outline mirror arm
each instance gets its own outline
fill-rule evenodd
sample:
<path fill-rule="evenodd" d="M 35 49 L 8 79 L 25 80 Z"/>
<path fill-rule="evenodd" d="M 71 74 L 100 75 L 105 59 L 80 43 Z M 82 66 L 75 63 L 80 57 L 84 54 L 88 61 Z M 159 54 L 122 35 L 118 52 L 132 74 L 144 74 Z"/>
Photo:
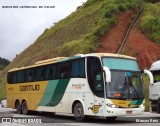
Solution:
<path fill-rule="evenodd" d="M 153 74 L 148 70 L 145 69 L 144 72 L 145 73 L 149 76 L 150 80 L 150 84 L 153 84 L 154 82 Z"/>
<path fill-rule="evenodd" d="M 111 82 L 111 73 L 109 68 L 104 66 L 103 69 L 105 72 L 105 76 L 107 84 L 109 82 Z"/>

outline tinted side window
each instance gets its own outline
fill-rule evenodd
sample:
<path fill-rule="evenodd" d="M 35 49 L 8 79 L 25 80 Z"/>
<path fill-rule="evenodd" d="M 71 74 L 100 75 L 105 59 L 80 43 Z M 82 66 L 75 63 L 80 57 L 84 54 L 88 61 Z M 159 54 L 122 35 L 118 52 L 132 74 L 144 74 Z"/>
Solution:
<path fill-rule="evenodd" d="M 35 70 L 35 78 L 34 76 L 35 80 L 36 81 L 43 81 L 45 78 L 45 74 L 46 70 L 45 67 L 37 67 Z"/>
<path fill-rule="evenodd" d="M 26 72 L 26 81 L 29 82 L 33 81 L 34 79 L 34 69 L 28 69 Z"/>
<path fill-rule="evenodd" d="M 58 72 L 57 70 L 58 78 L 69 78 L 71 73 L 71 63 L 69 62 L 66 62 L 58 64 L 58 70 L 57 68 Z"/>
<path fill-rule="evenodd" d="M 90 57 L 87 59 L 87 71 L 89 79 L 93 79 L 94 77 L 95 72 L 102 70 L 101 69 L 101 64 L 99 59 L 98 58 Z"/>
<path fill-rule="evenodd" d="M 94 94 L 100 97 L 103 97 L 104 96 L 103 87 L 103 76 L 101 72 L 102 72 L 102 69 L 101 64 L 99 58 L 92 57 L 88 57 L 87 60 L 87 70 L 88 82 L 91 89 Z"/>
<path fill-rule="evenodd" d="M 46 67 L 46 72 L 45 79 L 49 79 L 49 80 L 57 78 L 56 77 L 56 65 L 50 65 Z"/>
<path fill-rule="evenodd" d="M 12 73 L 8 73 L 7 76 L 7 83 L 10 84 L 12 83 Z"/>
<path fill-rule="evenodd" d="M 9 84 L 13 84 L 16 83 L 17 76 L 16 72 L 10 72 L 9 74 L 8 72 L 7 81 Z"/>
<path fill-rule="evenodd" d="M 154 79 L 154 83 L 159 82 L 160 82 L 160 71 L 151 71 L 153 75 Z"/>
<path fill-rule="evenodd" d="M 25 70 L 20 70 L 22 71 L 18 71 L 17 74 L 18 74 L 17 77 L 17 83 L 25 82 L 25 78 L 26 74 L 25 76 Z"/>
<path fill-rule="evenodd" d="M 72 61 L 72 68 L 71 73 L 71 77 L 85 77 L 85 60 L 84 59 L 82 60 L 78 60 Z"/>

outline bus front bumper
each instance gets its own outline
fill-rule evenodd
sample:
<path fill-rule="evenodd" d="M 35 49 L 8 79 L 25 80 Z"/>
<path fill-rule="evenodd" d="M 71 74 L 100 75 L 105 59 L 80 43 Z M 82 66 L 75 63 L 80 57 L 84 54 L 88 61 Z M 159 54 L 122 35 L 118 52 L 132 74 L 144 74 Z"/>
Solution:
<path fill-rule="evenodd" d="M 144 112 L 145 107 L 144 109 L 144 107 L 138 108 L 115 108 L 107 107 L 106 110 L 106 117 L 109 116 L 129 116 L 138 115 L 142 115 Z"/>

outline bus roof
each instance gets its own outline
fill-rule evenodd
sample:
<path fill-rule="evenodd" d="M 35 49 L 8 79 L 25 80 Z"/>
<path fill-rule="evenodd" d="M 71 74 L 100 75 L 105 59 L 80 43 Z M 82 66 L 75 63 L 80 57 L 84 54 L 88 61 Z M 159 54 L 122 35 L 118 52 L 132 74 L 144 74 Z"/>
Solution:
<path fill-rule="evenodd" d="M 82 57 L 87 57 L 91 56 L 100 57 L 111 57 L 124 58 L 136 60 L 136 58 L 124 55 L 117 54 L 107 53 L 91 53 L 87 54 L 78 54 L 72 57 L 57 57 L 50 59 L 39 61 L 37 62 L 33 65 L 25 67 L 15 68 L 12 69 L 7 72 L 10 72 L 24 69 L 31 68 L 39 66 L 48 65 L 52 63 L 67 61 L 72 59 L 76 59 Z"/>
<path fill-rule="evenodd" d="M 155 62 L 151 65 L 151 66 L 150 70 L 153 71 L 160 70 L 160 60 Z"/>
<path fill-rule="evenodd" d="M 136 58 L 130 56 L 118 54 L 108 53 L 92 53 L 88 54 L 85 54 L 88 56 L 93 55 L 101 57 L 105 56 L 103 57 L 107 56 L 105 57 L 111 57 L 124 58 L 136 60 Z"/>

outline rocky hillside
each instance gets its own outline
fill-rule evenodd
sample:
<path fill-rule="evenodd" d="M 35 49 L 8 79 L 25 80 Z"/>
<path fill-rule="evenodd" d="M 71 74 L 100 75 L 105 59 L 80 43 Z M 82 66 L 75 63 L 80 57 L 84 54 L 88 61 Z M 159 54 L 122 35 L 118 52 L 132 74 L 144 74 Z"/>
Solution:
<path fill-rule="evenodd" d="M 137 14 L 143 6 L 143 11 L 136 23 L 131 31 L 124 49 L 122 53 L 127 55 L 131 55 L 138 58 L 141 68 L 149 67 L 152 62 L 160 58 L 159 50 L 160 50 L 159 44 L 160 28 L 159 29 L 160 24 L 159 22 L 160 20 L 158 16 L 159 14 L 159 3 L 146 3 L 142 0 L 88 0 L 84 5 L 77 8 L 77 10 L 64 19 L 55 24 L 54 26 L 49 29 L 46 29 L 42 35 L 31 45 L 18 55 L 16 57 L 7 68 L 0 73 L 0 91 L 4 96 L 4 92 L 6 80 L 6 75 L 8 70 L 14 67 L 20 67 L 30 65 L 37 61 L 46 59 L 58 56 L 71 56 L 78 53 L 103 52 L 117 53 L 117 50 L 121 43 L 130 25 Z M 146 17 L 151 17 L 149 18 L 146 21 Z M 145 27 L 149 25 L 151 27 Z M 148 53 L 151 51 L 153 53 Z"/>

